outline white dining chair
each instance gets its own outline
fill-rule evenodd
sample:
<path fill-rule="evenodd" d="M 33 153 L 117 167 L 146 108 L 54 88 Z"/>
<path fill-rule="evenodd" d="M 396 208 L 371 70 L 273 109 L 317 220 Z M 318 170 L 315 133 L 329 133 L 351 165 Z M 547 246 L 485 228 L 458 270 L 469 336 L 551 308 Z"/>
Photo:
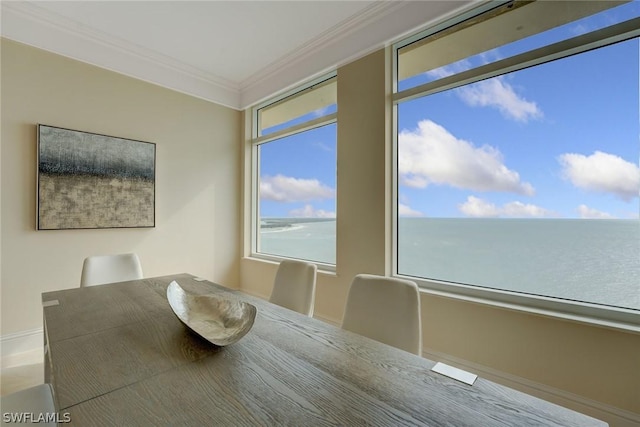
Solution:
<path fill-rule="evenodd" d="M 317 268 L 315 264 L 307 262 L 295 260 L 283 260 L 279 265 L 274 282 L 273 289 L 269 301 L 280 306 L 293 310 L 311 317 L 313 316 L 315 296 L 316 278 L 316 274 Z"/>
<path fill-rule="evenodd" d="M 345 311 L 342 324 L 342 328 L 421 356 L 422 335 L 421 330 L 420 297 L 416 283 L 408 280 L 365 274 L 359 274 L 353 280 L 349 290 Z"/>
<path fill-rule="evenodd" d="M 141 263 L 136 253 L 127 253 L 125 254 L 91 256 L 85 259 L 83 265 L 81 279 L 81 287 L 139 279 L 143 278 Z"/>
<path fill-rule="evenodd" d="M 22 422 L 11 422 L 11 425 L 34 425 L 30 422 L 40 418 L 47 419 L 47 416 L 52 417 L 56 412 L 56 406 L 54 400 L 52 388 L 50 384 L 41 384 L 0 397 L 3 419 L 5 414 L 11 414 L 8 416 L 26 416 L 23 414 L 30 414 L 34 419 L 22 419 Z M 38 425 L 43 426 L 57 426 L 57 421 L 45 422 L 39 422 Z"/>

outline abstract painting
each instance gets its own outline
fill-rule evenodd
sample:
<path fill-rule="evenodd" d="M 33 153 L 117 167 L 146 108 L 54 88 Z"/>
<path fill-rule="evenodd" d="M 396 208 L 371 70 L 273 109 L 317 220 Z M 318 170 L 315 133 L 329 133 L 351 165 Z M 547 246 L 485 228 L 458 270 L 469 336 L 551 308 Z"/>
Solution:
<path fill-rule="evenodd" d="M 38 124 L 37 230 L 116 228 L 155 227 L 155 144 Z"/>

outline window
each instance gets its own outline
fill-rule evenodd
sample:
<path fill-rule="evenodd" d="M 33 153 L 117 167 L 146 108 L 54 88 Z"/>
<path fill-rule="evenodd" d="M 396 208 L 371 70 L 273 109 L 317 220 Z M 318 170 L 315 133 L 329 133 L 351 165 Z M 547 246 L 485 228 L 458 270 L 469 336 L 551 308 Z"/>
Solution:
<path fill-rule="evenodd" d="M 253 229 L 252 250 L 254 256 L 297 258 L 329 265 L 335 265 L 336 241 L 336 150 L 337 130 L 336 115 L 337 109 L 336 76 L 332 75 L 320 79 L 254 109 L 253 168 L 255 212 Z"/>
<path fill-rule="evenodd" d="M 395 272 L 418 279 L 423 285 L 445 291 L 540 307 L 552 306 L 589 315 L 599 310 L 607 318 L 613 310 L 621 321 L 640 323 L 640 255 L 639 74 L 640 3 L 535 1 L 485 5 L 459 18 L 396 45 L 396 123 L 397 127 L 395 185 L 396 197 Z"/>

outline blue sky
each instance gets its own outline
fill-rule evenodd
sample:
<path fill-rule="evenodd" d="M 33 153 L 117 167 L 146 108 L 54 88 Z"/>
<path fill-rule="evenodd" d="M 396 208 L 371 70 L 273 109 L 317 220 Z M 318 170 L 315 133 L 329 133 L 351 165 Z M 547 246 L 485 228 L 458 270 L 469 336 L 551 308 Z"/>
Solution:
<path fill-rule="evenodd" d="M 638 218 L 638 191 L 640 184 L 638 161 L 639 110 L 638 105 L 638 43 L 637 39 L 471 85 L 400 104 L 399 111 L 400 202 L 406 215 L 496 217 L 593 217 Z"/>
<path fill-rule="evenodd" d="M 402 103 L 398 106 L 399 184 L 399 211 L 401 216 L 454 217 L 622 218 L 638 219 L 640 212 L 638 194 L 640 188 L 639 147 L 640 123 L 639 90 L 639 41 L 635 39 L 426 97 Z M 335 216 L 336 177 L 335 124 L 264 145 L 261 151 L 261 213 L 263 217 L 308 216 L 321 217 Z M 592 19 L 560 29 L 539 38 L 563 39 L 611 22 L 611 14 L 603 19 Z M 420 76 L 405 84 L 413 85 L 476 65 L 469 59 Z M 511 54 L 508 49 L 500 48 L 475 59 L 484 62 Z M 638 17 L 638 1 L 629 6 Z"/>
<path fill-rule="evenodd" d="M 335 217 L 336 193 L 336 148 L 337 128 L 335 123 L 261 145 L 260 152 L 260 189 L 261 201 L 260 205 L 261 217 L 319 217 L 330 218 Z"/>

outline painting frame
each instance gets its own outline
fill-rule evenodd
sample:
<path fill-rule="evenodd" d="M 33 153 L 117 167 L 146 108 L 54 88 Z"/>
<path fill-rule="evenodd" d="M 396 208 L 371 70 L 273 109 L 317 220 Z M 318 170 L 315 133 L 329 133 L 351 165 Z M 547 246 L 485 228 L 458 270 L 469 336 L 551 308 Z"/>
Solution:
<path fill-rule="evenodd" d="M 36 230 L 143 228 L 154 228 L 156 224 L 155 202 L 156 198 L 156 143 L 89 132 L 42 124 L 37 124 Z"/>

